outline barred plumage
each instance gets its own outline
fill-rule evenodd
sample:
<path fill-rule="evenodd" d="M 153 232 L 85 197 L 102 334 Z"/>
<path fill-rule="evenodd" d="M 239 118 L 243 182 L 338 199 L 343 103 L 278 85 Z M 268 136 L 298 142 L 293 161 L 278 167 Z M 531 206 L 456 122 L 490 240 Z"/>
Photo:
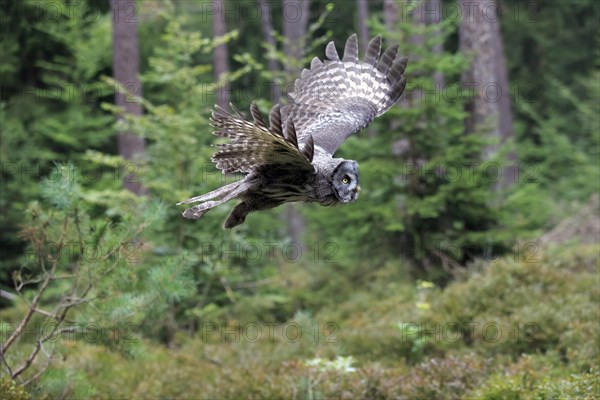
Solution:
<path fill-rule="evenodd" d="M 307 172 L 313 171 L 310 158 L 302 153 L 299 148 L 293 123 L 289 120 L 283 132 L 281 124 L 281 119 L 274 116 L 271 120 L 272 125 L 267 128 L 255 103 L 250 106 L 254 122 L 247 121 L 231 106 L 240 117 L 231 114 L 217 106 L 212 114 L 211 125 L 218 129 L 212 133 L 218 136 L 230 138 L 230 143 L 217 145 L 220 149 L 213 155 L 212 160 L 223 173 L 234 173 L 239 172 L 246 173 L 254 171 L 261 166 L 279 164 L 292 165 L 300 171 Z M 275 113 L 279 112 L 274 107 Z"/>
<path fill-rule="evenodd" d="M 382 38 L 377 36 L 369 42 L 363 63 L 358 61 L 358 47 L 356 35 L 352 35 L 346 43 L 343 57 L 341 61 L 332 41 L 327 45 L 326 55 L 329 60 L 322 62 L 316 58 L 312 61 L 310 70 L 302 70 L 301 79 L 296 81 L 294 92 L 289 95 L 293 102 L 282 108 L 282 117 L 294 119 L 300 141 L 305 141 L 309 134 L 313 136 L 314 143 L 332 155 L 347 137 L 365 127 L 377 116 L 382 114 L 397 102 L 405 87 L 406 81 L 403 75 L 408 59 L 397 57 L 399 45 L 389 47 L 379 59 Z"/>
<path fill-rule="evenodd" d="M 365 127 L 377 116 L 382 114 L 398 101 L 406 85 L 404 74 L 408 58 L 398 58 L 398 45 L 388 47 L 381 56 L 381 37 L 377 36 L 369 42 L 363 61 L 359 61 L 357 36 L 353 34 L 346 42 L 341 60 L 332 41 L 326 47 L 326 60 L 313 59 L 309 69 L 304 69 L 295 83 L 294 92 L 289 94 L 290 103 L 284 106 L 276 105 L 269 111 L 268 127 L 256 104 L 252 104 L 250 111 L 252 122 L 248 120 L 231 105 L 232 114 L 217 106 L 213 112 L 211 122 L 215 135 L 228 138 L 230 143 L 220 144 L 212 160 L 223 173 L 247 173 L 243 180 L 227 185 L 205 195 L 191 198 L 179 204 L 202 202 L 182 213 L 185 218 L 198 218 L 212 208 L 235 197 L 243 200 L 233 210 L 224 226 L 230 228 L 242 223 L 248 213 L 277 206 L 283 203 L 296 201 L 315 202 L 326 205 L 356 201 L 360 189 L 358 178 L 358 162 L 333 157 L 334 153 L 347 137 Z"/>

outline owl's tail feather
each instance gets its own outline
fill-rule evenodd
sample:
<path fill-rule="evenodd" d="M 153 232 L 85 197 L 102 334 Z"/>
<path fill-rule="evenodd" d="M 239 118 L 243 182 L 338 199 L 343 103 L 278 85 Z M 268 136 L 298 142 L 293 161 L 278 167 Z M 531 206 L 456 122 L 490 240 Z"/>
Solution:
<path fill-rule="evenodd" d="M 211 209 L 243 194 L 251 185 L 250 183 L 244 180 L 240 180 L 229 184 L 203 195 L 190 198 L 177 204 L 178 205 L 199 202 L 202 203 L 185 210 L 182 214 L 183 217 L 191 219 L 198 219 Z"/>

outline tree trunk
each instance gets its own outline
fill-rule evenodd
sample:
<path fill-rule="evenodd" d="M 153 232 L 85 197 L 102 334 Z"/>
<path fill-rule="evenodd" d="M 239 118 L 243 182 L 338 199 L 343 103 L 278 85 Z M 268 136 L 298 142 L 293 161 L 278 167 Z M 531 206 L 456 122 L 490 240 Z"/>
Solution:
<path fill-rule="evenodd" d="M 415 48 L 422 48 L 425 44 L 425 38 L 422 32 L 423 32 L 426 22 L 424 17 L 425 13 L 424 10 L 425 4 L 425 0 L 417 0 L 413 3 L 414 7 L 411 12 L 411 16 L 412 24 L 417 33 L 412 34 L 409 39 L 414 49 Z M 408 108 L 414 105 L 415 101 L 420 102 L 424 101 L 423 91 L 419 88 L 417 88 L 404 95 L 407 101 L 400 104 Z M 419 56 L 411 56 L 411 63 L 417 63 L 420 58 Z M 413 76 L 423 75 L 419 70 L 413 73 Z M 425 118 L 421 115 L 421 119 Z"/>
<path fill-rule="evenodd" d="M 426 8 L 427 12 L 426 17 L 426 23 L 429 25 L 436 25 L 442 23 L 442 7 L 441 0 L 426 0 Z M 434 82 L 436 86 L 436 90 L 440 92 L 444 89 L 445 79 L 442 73 L 438 71 L 434 73 Z M 441 54 L 443 51 L 443 43 L 434 43 L 432 50 L 434 54 Z M 438 37 L 441 33 L 439 26 L 438 28 L 434 30 L 433 35 Z"/>
<path fill-rule="evenodd" d="M 490 5 L 495 1 L 487 0 L 483 2 L 473 2 L 469 0 L 458 0 L 463 14 L 459 28 L 459 45 L 461 53 L 473 56 L 471 68 L 462 74 L 461 81 L 463 92 L 469 95 L 469 101 L 465 108 L 470 112 L 465 122 L 465 132 L 469 134 L 474 132 L 486 122 L 493 123 L 491 133 L 498 136 L 499 132 L 497 122 L 493 120 L 498 118 L 499 108 L 497 102 L 488 101 L 485 95 L 487 87 L 491 89 L 496 81 L 495 54 L 495 43 L 493 33 L 493 22 L 483 18 L 483 9 L 490 10 Z"/>
<path fill-rule="evenodd" d="M 469 134 L 483 128 L 488 128 L 491 135 L 495 136 L 500 144 L 513 137 L 512 119 L 507 68 L 505 62 L 500 27 L 500 20 L 499 7 L 495 0 L 486 0 L 482 2 L 473 2 L 469 0 L 459 0 L 463 17 L 459 29 L 459 45 L 462 53 L 474 55 L 472 66 L 461 78 L 464 93 L 469 93 L 470 100 L 466 107 L 470 114 L 465 123 L 465 132 Z M 508 169 L 499 185 L 504 186 L 513 182 L 515 171 Z M 498 144 L 486 148 L 486 158 L 490 157 L 498 151 Z M 511 154 L 508 158 L 516 160 L 515 154 Z"/>
<path fill-rule="evenodd" d="M 369 17 L 368 10 L 368 5 L 367 0 L 357 0 L 357 6 L 358 22 L 357 20 L 358 29 L 359 43 L 361 51 L 363 55 L 366 50 L 369 40 L 369 33 L 367 23 Z"/>
<path fill-rule="evenodd" d="M 494 32 L 496 48 L 496 62 L 495 60 L 497 82 L 502 91 L 502 95 L 499 100 L 499 116 L 500 144 L 505 142 L 514 138 L 513 117 L 510 96 L 510 90 L 508 72 L 505 59 L 499 20 L 494 27 Z M 516 151 L 510 151 L 507 155 L 510 164 L 504 171 L 502 179 L 499 183 L 500 187 L 505 188 L 514 183 L 518 175 L 517 156 Z"/>
<path fill-rule="evenodd" d="M 283 32 L 288 42 L 285 50 L 286 56 L 290 57 L 297 61 L 301 60 L 304 55 L 305 44 L 304 37 L 306 35 L 309 17 L 310 4 L 310 0 L 283 0 Z M 296 74 L 301 70 L 301 66 L 294 67 L 286 66 L 286 71 Z"/>
<path fill-rule="evenodd" d="M 224 0 L 213 0 L 214 13 L 213 18 L 213 37 L 215 38 L 220 37 L 225 35 L 227 30 L 225 16 Z M 228 72 L 228 50 L 226 44 L 221 44 L 215 48 L 214 55 L 214 78 L 217 82 L 222 78 L 222 74 Z M 224 83 L 218 86 L 216 93 L 216 103 L 225 109 L 229 101 L 228 84 Z"/>
<path fill-rule="evenodd" d="M 283 0 L 283 33 L 287 40 L 285 53 L 289 60 L 295 60 L 298 64 L 286 64 L 285 68 L 288 82 L 294 77 L 299 76 L 301 69 L 301 65 L 300 61 L 303 57 L 305 48 L 304 37 L 306 35 L 309 18 L 309 14 L 310 0 Z M 293 204 L 288 204 L 286 209 L 284 218 L 287 220 L 287 233 L 291 240 L 302 250 L 303 254 L 307 253 L 303 238 L 306 228 L 306 223 L 304 218 L 294 206 Z"/>
<path fill-rule="evenodd" d="M 261 19 L 264 38 L 269 47 L 276 50 L 276 43 L 273 31 L 274 31 L 269 3 L 265 0 L 258 0 L 259 5 L 261 12 Z M 278 82 L 272 80 L 271 84 L 272 88 L 272 100 L 273 104 L 279 103 L 281 92 Z M 273 77 L 275 77 L 280 68 L 276 58 L 269 58 L 267 66 L 268 70 L 271 72 Z"/>
<path fill-rule="evenodd" d="M 398 20 L 398 15 L 399 11 L 398 6 L 396 0 L 384 0 L 383 6 L 384 10 L 384 23 L 387 31 L 394 31 L 395 26 Z"/>
<path fill-rule="evenodd" d="M 123 108 L 125 113 L 135 115 L 142 115 L 142 107 L 140 103 L 135 97 L 141 97 L 142 93 L 139 77 L 139 53 L 137 31 L 137 20 L 138 12 L 135 0 L 111 0 L 111 5 L 113 20 L 113 73 L 116 80 L 126 88 L 127 94 L 116 90 L 115 99 L 116 105 Z M 127 131 L 118 134 L 118 150 L 120 155 L 127 160 L 136 161 L 145 154 L 145 139 Z M 124 179 L 124 188 L 138 195 L 145 195 L 147 191 L 136 176 L 132 174 L 131 178 Z M 119 115 L 119 119 L 124 118 Z"/>

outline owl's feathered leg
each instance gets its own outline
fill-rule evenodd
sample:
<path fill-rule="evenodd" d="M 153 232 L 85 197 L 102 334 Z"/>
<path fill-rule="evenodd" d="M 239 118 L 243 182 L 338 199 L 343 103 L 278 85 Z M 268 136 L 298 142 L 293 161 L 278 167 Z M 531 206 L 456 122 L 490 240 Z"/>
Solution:
<path fill-rule="evenodd" d="M 198 219 L 211 209 L 217 206 L 241 195 L 252 185 L 244 179 L 224 186 L 208 193 L 204 195 L 193 197 L 177 204 L 179 205 L 197 202 L 202 202 L 202 203 L 187 209 L 182 213 L 183 217 L 191 219 Z"/>
<path fill-rule="evenodd" d="M 246 202 L 242 202 L 235 206 L 224 223 L 223 228 L 230 229 L 243 223 L 248 213 L 252 212 L 251 211 Z"/>
<path fill-rule="evenodd" d="M 243 223 L 244 223 L 246 216 L 250 213 L 255 211 L 271 209 L 277 207 L 283 203 L 279 201 L 262 201 L 258 204 L 253 204 L 252 201 L 245 201 L 240 203 L 233 209 L 224 223 L 223 227 L 227 229 L 233 228 Z"/>

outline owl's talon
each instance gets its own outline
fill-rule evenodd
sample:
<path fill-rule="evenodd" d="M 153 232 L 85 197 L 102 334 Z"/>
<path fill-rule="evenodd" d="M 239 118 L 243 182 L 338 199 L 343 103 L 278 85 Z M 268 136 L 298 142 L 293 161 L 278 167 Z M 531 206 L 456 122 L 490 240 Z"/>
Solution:
<path fill-rule="evenodd" d="M 245 222 L 245 216 L 241 217 L 236 215 L 232 213 L 233 214 L 230 214 L 226 221 L 224 223 L 223 227 L 226 229 L 230 229 L 235 227 Z"/>

